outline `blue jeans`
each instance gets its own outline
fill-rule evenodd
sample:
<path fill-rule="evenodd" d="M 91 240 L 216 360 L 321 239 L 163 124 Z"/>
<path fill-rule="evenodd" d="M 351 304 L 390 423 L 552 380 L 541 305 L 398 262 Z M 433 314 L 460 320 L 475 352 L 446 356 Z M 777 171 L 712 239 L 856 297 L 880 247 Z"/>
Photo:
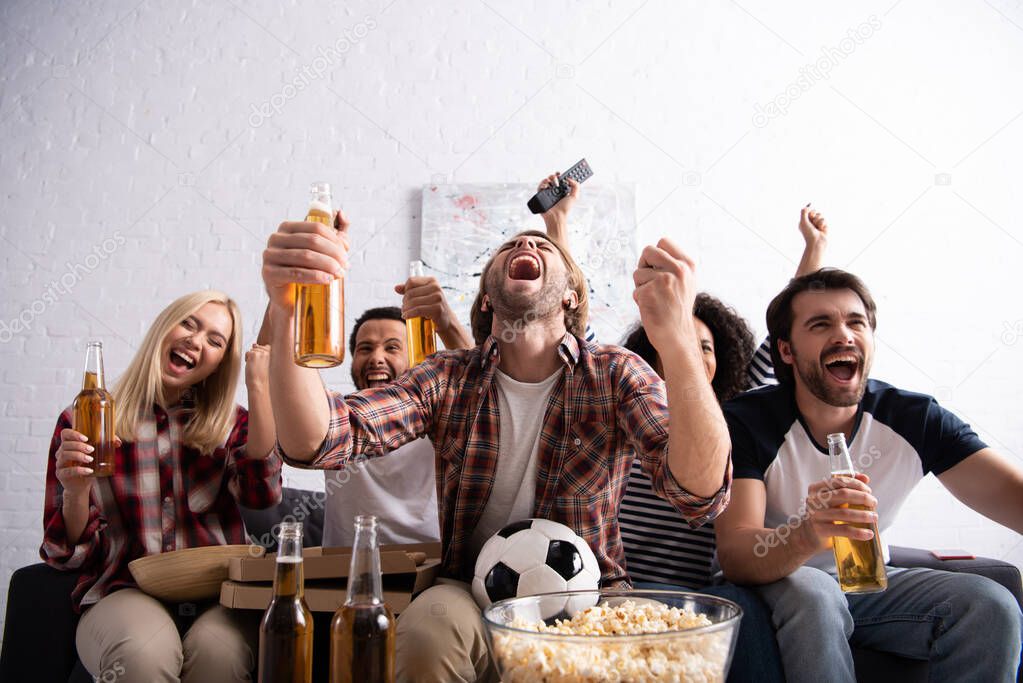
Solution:
<path fill-rule="evenodd" d="M 787 680 L 793 683 L 828 681 L 852 683 L 856 680 L 850 644 L 887 652 L 912 659 L 929 660 L 929 678 L 933 681 L 1015 681 L 1019 662 L 1023 616 L 1013 595 L 998 583 L 981 576 L 921 568 L 907 569 L 888 568 L 889 585 L 885 592 L 860 595 L 844 595 L 832 574 L 805 565 L 782 580 L 756 588 L 770 607 Z"/>
<path fill-rule="evenodd" d="M 730 584 L 723 584 L 704 587 L 694 592 L 717 596 L 737 603 L 743 611 L 733 658 L 727 679 L 728 683 L 784 683 L 785 679 L 782 670 L 782 663 L 778 645 L 774 635 L 770 613 L 765 603 L 753 590 Z M 678 586 L 654 583 L 636 582 L 635 587 L 641 589 L 689 590 Z"/>

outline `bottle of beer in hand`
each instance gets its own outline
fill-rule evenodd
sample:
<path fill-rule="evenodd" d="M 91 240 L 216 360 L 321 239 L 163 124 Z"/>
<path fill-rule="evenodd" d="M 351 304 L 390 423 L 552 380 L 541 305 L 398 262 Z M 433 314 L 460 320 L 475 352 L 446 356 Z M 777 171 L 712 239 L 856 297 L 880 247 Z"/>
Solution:
<path fill-rule="evenodd" d="M 281 526 L 272 599 L 261 621 L 259 637 L 259 660 L 258 683 L 312 683 L 313 624 L 312 615 L 304 599 L 304 580 L 302 546 L 302 523 L 284 522 Z"/>
<path fill-rule="evenodd" d="M 865 541 L 836 536 L 832 538 L 840 587 L 846 593 L 870 593 L 884 591 L 888 583 L 881 543 L 876 522 L 869 523 L 852 523 L 856 527 L 873 531 L 873 538 Z M 829 457 L 832 477 L 855 477 L 856 472 L 847 447 L 844 433 L 828 434 Z M 852 505 L 854 509 L 866 510 L 866 506 Z"/>
<path fill-rule="evenodd" d="M 86 436 L 89 444 L 95 449 L 91 454 L 94 460 L 91 464 L 94 476 L 99 477 L 113 476 L 115 452 L 114 440 L 115 424 L 114 402 L 112 396 L 105 388 L 102 351 L 102 343 L 97 341 L 88 342 L 84 376 L 82 389 L 75 399 L 73 405 L 73 429 Z"/>
<path fill-rule="evenodd" d="M 342 276 L 336 275 L 328 284 L 295 284 L 295 339 L 294 362 L 302 367 L 321 368 L 332 367 L 344 362 L 344 284 Z M 334 230 L 331 194 L 329 183 L 315 181 L 310 188 L 311 200 L 305 221 L 319 222 Z"/>
<path fill-rule="evenodd" d="M 418 316 L 406 320 L 407 340 L 407 350 L 409 367 L 413 367 L 423 361 L 426 357 L 435 353 L 436 349 L 435 324 L 431 319 Z M 409 277 L 420 277 L 424 276 L 423 265 L 421 261 L 411 261 Z"/>
<path fill-rule="evenodd" d="M 395 679 L 395 659 L 396 625 L 393 614 L 383 601 L 379 550 L 376 533 L 376 516 L 357 516 L 355 523 L 355 541 L 348 580 L 346 600 L 333 617 L 331 628 L 331 660 L 330 683 L 393 683 Z"/>

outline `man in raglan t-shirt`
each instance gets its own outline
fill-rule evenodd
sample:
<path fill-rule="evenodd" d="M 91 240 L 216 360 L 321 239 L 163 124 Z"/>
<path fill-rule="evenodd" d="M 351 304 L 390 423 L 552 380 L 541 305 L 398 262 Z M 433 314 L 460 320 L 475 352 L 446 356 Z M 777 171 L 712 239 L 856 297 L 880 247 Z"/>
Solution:
<path fill-rule="evenodd" d="M 870 594 L 843 594 L 836 579 L 831 537 L 840 536 L 869 541 L 872 531 L 837 522 L 877 522 L 882 537 L 917 482 L 932 472 L 958 499 L 993 520 L 1023 533 L 1023 473 L 987 447 L 969 427 L 926 395 L 907 392 L 868 377 L 873 357 L 876 308 L 868 289 L 856 276 L 836 269 L 825 269 L 793 280 L 770 304 L 767 318 L 778 385 L 751 392 L 724 404 L 731 437 L 734 474 L 732 502 L 716 523 L 719 561 L 729 581 L 755 585 L 771 608 L 788 681 L 856 681 L 849 643 L 930 662 L 930 680 L 1015 680 L 1020 654 L 1021 612 L 1012 594 L 985 577 L 926 569 L 888 569 L 888 590 Z M 829 478 L 827 434 L 844 433 L 858 477 Z"/>

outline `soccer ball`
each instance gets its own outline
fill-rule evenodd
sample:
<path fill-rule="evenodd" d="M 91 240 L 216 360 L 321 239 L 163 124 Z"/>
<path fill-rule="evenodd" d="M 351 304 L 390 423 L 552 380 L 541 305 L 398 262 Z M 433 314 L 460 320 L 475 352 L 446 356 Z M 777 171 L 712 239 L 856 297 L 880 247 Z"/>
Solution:
<path fill-rule="evenodd" d="M 485 543 L 477 559 L 472 586 L 473 595 L 482 610 L 498 600 L 553 592 L 579 590 L 594 590 L 598 588 L 601 573 L 596 557 L 586 542 L 565 525 L 544 519 L 528 519 L 507 525 Z M 550 611 L 545 618 L 563 610 L 563 603 Z"/>

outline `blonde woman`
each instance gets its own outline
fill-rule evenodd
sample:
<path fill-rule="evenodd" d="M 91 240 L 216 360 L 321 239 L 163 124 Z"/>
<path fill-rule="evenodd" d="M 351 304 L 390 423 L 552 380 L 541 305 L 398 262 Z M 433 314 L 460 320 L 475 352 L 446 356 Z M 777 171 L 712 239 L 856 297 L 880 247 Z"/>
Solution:
<path fill-rule="evenodd" d="M 135 558 L 191 547 L 245 543 L 246 536 L 238 505 L 261 509 L 278 503 L 281 493 L 281 462 L 272 452 L 274 423 L 265 402 L 254 403 L 251 415 L 233 401 L 241 364 L 241 321 L 237 304 L 221 292 L 207 290 L 182 296 L 160 313 L 115 388 L 117 447 L 114 476 L 100 479 L 91 476 L 92 447 L 72 427 L 70 407 L 60 415 L 50 448 L 41 557 L 54 568 L 81 572 L 72 597 L 73 607 L 83 613 L 75 637 L 80 660 L 94 677 L 116 675 L 119 683 L 169 681 L 247 681 L 254 666 L 257 622 L 217 606 L 196 605 L 197 617 L 185 633 L 179 633 L 180 618 L 193 609 L 173 611 L 136 588 L 127 566 Z M 266 355 L 255 347 L 249 352 L 255 365 Z"/>

